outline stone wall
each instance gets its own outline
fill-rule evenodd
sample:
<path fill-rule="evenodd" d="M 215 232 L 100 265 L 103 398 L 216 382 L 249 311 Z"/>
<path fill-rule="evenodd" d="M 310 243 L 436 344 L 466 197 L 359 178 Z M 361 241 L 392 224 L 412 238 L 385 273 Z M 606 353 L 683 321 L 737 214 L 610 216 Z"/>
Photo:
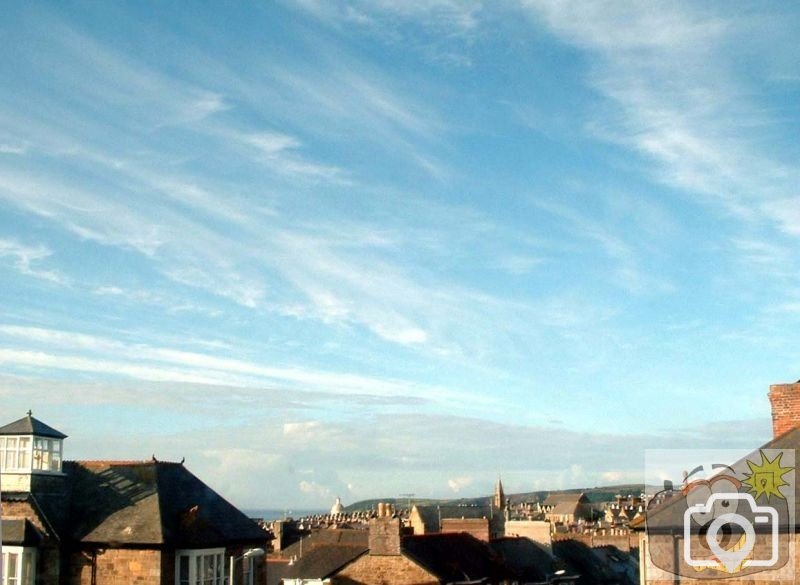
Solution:
<path fill-rule="evenodd" d="M 549 549 L 551 546 L 551 526 L 549 522 L 536 520 L 510 520 L 505 523 L 505 536 L 512 536 L 525 537 L 545 546 Z"/>
<path fill-rule="evenodd" d="M 476 518 L 470 519 L 463 519 L 447 518 L 441 520 L 441 533 L 467 533 L 481 541 L 488 542 L 490 538 L 490 527 L 489 520 L 485 518 L 480 519 Z"/>
<path fill-rule="evenodd" d="M 438 585 L 438 580 L 432 575 L 415 563 L 403 556 L 383 556 L 363 555 L 332 578 L 331 585 Z"/>
<path fill-rule="evenodd" d="M 639 545 L 639 536 L 635 533 L 619 535 L 603 535 L 576 533 L 562 533 L 553 535 L 552 541 L 565 540 L 573 540 L 581 542 L 590 547 L 613 546 L 624 552 L 635 551 Z"/>
<path fill-rule="evenodd" d="M 369 526 L 369 547 L 371 555 L 399 555 L 401 544 L 401 524 L 399 518 L 382 517 L 371 520 Z"/>
<path fill-rule="evenodd" d="M 36 565 L 37 585 L 58 585 L 59 581 L 61 557 L 57 546 L 57 541 L 47 538 L 37 550 L 36 559 Z M 27 519 L 40 531 L 47 534 L 47 530 L 42 521 L 28 502 L 3 501 L 2 506 L 2 518 L 7 519 Z"/>
<path fill-rule="evenodd" d="M 793 535 L 795 556 L 790 563 L 779 569 L 765 571 L 741 578 L 731 577 L 724 579 L 692 579 L 685 577 L 676 577 L 655 567 L 651 561 L 648 540 L 643 533 L 641 536 L 640 581 L 642 585 L 674 585 L 690 583 L 694 585 L 780 585 L 795 584 L 800 582 L 800 557 L 797 553 L 800 549 L 800 535 Z"/>
<path fill-rule="evenodd" d="M 171 575 L 170 579 L 162 581 L 162 553 L 156 550 L 114 549 L 101 549 L 95 554 L 91 551 L 74 552 L 70 556 L 70 585 L 92 585 L 92 574 L 94 565 L 95 581 L 98 585 L 160 585 L 174 582 L 174 563 L 171 570 L 165 576 Z"/>

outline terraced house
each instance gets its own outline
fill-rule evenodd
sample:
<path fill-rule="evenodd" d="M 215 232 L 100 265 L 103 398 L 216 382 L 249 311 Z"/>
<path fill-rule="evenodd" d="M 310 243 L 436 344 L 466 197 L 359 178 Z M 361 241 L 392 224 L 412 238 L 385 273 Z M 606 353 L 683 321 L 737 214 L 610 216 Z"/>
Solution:
<path fill-rule="evenodd" d="M 708 585 L 750 585 L 764 583 L 799 583 L 800 576 L 800 537 L 797 521 L 800 516 L 800 491 L 797 481 L 796 468 L 800 451 L 800 381 L 789 384 L 777 384 L 770 387 L 769 398 L 772 408 L 773 438 L 739 461 L 729 461 L 716 467 L 729 469 L 716 473 L 709 479 L 693 481 L 690 473 L 681 489 L 665 490 L 647 512 L 646 520 L 634 522 L 633 526 L 640 531 L 641 570 L 640 581 L 643 585 L 664 585 L 690 581 Z M 729 494 L 743 488 L 733 473 L 744 469 L 745 484 L 752 486 L 754 506 L 747 501 L 720 500 L 704 508 L 708 530 L 701 530 L 697 535 L 685 529 L 694 507 L 707 501 L 716 493 Z M 723 514 L 728 517 L 734 514 L 743 518 L 738 529 L 735 521 L 724 522 Z M 787 479 L 789 472 L 795 473 L 794 487 Z M 712 532 L 717 544 L 713 546 L 706 533 Z M 776 511 L 776 516 L 761 512 L 770 508 Z M 752 525 L 752 533 L 739 536 L 749 530 L 746 525 Z M 745 551 L 745 542 L 751 542 Z"/>
<path fill-rule="evenodd" d="M 63 461 L 63 444 L 67 436 L 29 414 L 0 428 L 0 462 L 2 498 L 2 523 L 3 585 L 222 585 L 228 582 L 229 566 L 234 566 L 234 584 L 256 585 L 266 582 L 263 561 L 247 551 L 266 548 L 268 534 L 180 463 L 159 461 L 154 458 L 144 461 Z"/>

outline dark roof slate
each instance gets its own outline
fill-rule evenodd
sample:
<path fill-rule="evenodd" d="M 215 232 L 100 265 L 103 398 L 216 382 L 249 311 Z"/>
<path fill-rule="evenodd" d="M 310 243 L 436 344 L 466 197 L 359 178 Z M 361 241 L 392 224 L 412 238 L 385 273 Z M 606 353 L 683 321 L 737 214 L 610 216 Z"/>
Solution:
<path fill-rule="evenodd" d="M 477 581 L 483 579 L 501 579 L 508 575 L 487 544 L 466 533 L 450 533 L 446 534 L 417 535 L 404 537 L 401 545 L 403 554 L 424 568 L 442 582 Z"/>
<path fill-rule="evenodd" d="M 32 435 L 60 439 L 68 438 L 66 435 L 28 414 L 24 417 L 1 427 L 0 428 L 0 435 Z"/>
<path fill-rule="evenodd" d="M 118 545 L 162 545 L 178 548 L 209 546 L 233 542 L 263 542 L 269 537 L 266 532 L 179 463 L 146 461 L 142 462 L 66 462 L 64 466 L 71 482 L 71 502 L 70 515 L 71 537 L 77 541 Z"/>
<path fill-rule="evenodd" d="M 367 547 L 355 545 L 323 544 L 316 546 L 309 551 L 304 551 L 302 556 L 294 561 L 285 573 L 285 577 L 296 579 L 325 579 L 336 573 L 343 567 L 367 552 Z"/>
<path fill-rule="evenodd" d="M 2 540 L 4 545 L 12 545 L 30 547 L 35 547 L 39 545 L 43 539 L 43 535 L 38 530 L 28 519 L 20 518 L 14 518 L 10 519 L 4 519 L 2 525 Z"/>
<path fill-rule="evenodd" d="M 589 546 L 582 542 L 571 539 L 553 541 L 553 553 L 568 565 L 567 573 L 580 575 L 577 580 L 577 585 L 602 585 L 618 583 L 618 579 L 612 572 L 593 551 Z"/>
<path fill-rule="evenodd" d="M 556 564 L 551 554 L 530 539 L 523 537 L 505 537 L 490 541 L 490 547 L 516 579 L 526 582 L 544 583 L 553 576 L 556 570 Z"/>
<path fill-rule="evenodd" d="M 646 515 L 639 520 L 632 522 L 631 526 L 636 529 L 644 529 L 647 523 L 647 519 L 657 517 L 659 526 L 666 530 L 683 532 L 683 516 L 685 509 L 685 498 L 678 487 L 672 497 L 667 497 L 664 501 L 653 505 L 647 510 Z M 760 450 L 778 449 L 795 450 L 800 450 L 800 427 L 796 427 L 771 440 L 743 459 L 731 464 L 735 469 L 743 465 L 744 460 L 751 457 Z M 795 519 L 800 518 L 800 481 L 795 481 Z M 800 525 L 795 525 L 795 530 L 800 533 Z"/>
<path fill-rule="evenodd" d="M 335 545 L 361 547 L 364 551 L 368 549 L 369 532 L 367 530 L 351 529 L 326 529 L 316 531 L 307 536 L 302 539 L 302 543 L 298 541 L 280 551 L 280 557 L 288 559 L 293 557 L 297 558 L 316 547 Z"/>

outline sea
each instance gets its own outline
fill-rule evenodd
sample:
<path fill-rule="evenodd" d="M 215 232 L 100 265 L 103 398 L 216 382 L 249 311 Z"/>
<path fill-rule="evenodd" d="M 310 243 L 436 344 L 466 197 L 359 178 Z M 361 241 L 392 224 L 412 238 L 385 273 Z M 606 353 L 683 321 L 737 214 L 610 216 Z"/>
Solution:
<path fill-rule="evenodd" d="M 298 518 L 320 514 L 326 514 L 330 510 L 320 509 L 244 509 L 243 511 L 248 517 L 268 521 L 278 520 L 286 518 Z"/>

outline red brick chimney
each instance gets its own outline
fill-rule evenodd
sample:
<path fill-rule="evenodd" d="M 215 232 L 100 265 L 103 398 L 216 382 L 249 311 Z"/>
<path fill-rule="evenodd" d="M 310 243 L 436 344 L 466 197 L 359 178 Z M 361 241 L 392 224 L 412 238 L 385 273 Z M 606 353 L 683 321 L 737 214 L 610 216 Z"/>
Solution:
<path fill-rule="evenodd" d="M 772 409 L 773 429 L 773 436 L 776 437 L 796 427 L 800 426 L 800 381 L 790 384 L 776 384 L 770 386 L 769 397 Z"/>

